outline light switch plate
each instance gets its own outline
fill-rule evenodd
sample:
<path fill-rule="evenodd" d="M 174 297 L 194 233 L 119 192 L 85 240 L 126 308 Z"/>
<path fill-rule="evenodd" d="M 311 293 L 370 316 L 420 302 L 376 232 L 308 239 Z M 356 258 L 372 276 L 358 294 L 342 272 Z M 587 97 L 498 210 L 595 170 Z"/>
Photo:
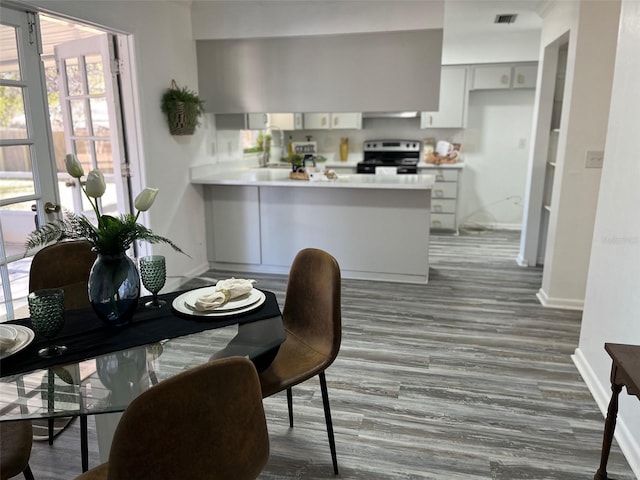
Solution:
<path fill-rule="evenodd" d="M 604 151 L 598 150 L 590 150 L 586 152 L 585 168 L 602 168 L 603 166 Z"/>

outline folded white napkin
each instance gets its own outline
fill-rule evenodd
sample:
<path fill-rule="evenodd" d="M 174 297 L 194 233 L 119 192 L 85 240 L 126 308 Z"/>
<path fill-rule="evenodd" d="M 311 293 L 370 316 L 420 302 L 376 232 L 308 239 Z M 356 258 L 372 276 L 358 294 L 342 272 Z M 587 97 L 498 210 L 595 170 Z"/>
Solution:
<path fill-rule="evenodd" d="M 221 306 L 230 300 L 249 293 L 253 290 L 253 284 L 257 281 L 250 279 L 239 279 L 232 278 L 218 281 L 213 291 L 197 298 L 194 305 L 195 309 L 199 311 L 203 311 L 212 310 Z"/>
<path fill-rule="evenodd" d="M 14 328 L 10 326 L 6 326 L 2 325 L 0 328 L 0 352 L 3 352 L 9 349 L 15 345 L 17 341 L 17 332 Z"/>
<path fill-rule="evenodd" d="M 0 337 L 0 352 L 3 352 L 9 349 L 15 345 L 16 341 L 16 339 L 14 338 Z"/>

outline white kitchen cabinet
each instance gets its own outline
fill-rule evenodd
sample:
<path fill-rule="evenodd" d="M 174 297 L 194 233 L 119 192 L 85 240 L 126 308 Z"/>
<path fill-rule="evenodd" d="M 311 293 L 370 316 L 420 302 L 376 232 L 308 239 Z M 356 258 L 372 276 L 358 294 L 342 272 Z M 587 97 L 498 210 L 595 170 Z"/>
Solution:
<path fill-rule="evenodd" d="M 537 65 L 523 65 L 514 67 L 513 71 L 512 84 L 512 88 L 516 89 L 523 88 L 535 88 L 537 81 Z"/>
<path fill-rule="evenodd" d="M 304 113 L 304 129 L 362 129 L 362 113 L 352 113 Z"/>
<path fill-rule="evenodd" d="M 247 126 L 249 130 L 261 130 L 267 128 L 269 121 L 268 114 L 264 113 L 247 113 Z"/>
<path fill-rule="evenodd" d="M 467 91 L 466 87 L 467 75 L 467 67 L 443 67 L 441 72 L 440 95 L 440 107 L 438 111 L 434 112 L 421 112 L 421 128 L 464 128 L 465 124 L 465 107 L 467 104 Z"/>
<path fill-rule="evenodd" d="M 249 264 L 261 264 L 259 189 L 254 186 L 220 186 L 214 189 L 206 189 L 207 195 L 205 205 L 207 221 L 207 236 L 212 239 L 208 246 L 209 259 L 214 262 Z"/>
<path fill-rule="evenodd" d="M 524 64 L 520 65 L 506 64 L 501 65 L 484 65 L 472 67 L 472 78 L 470 90 L 514 89 L 523 88 L 536 88 L 537 64 Z"/>
<path fill-rule="evenodd" d="M 435 183 L 432 190 L 431 205 L 431 218 L 430 222 L 431 230 L 444 230 L 458 232 L 458 220 L 457 216 L 459 191 L 462 170 L 465 164 L 459 163 L 458 164 L 438 165 L 419 165 L 420 173 L 424 173 L 434 175 L 435 179 Z"/>
<path fill-rule="evenodd" d="M 269 127 L 278 127 L 283 130 L 295 130 L 303 128 L 303 113 L 267 113 Z"/>
<path fill-rule="evenodd" d="M 472 88 L 473 90 L 484 89 L 506 89 L 510 88 L 511 82 L 511 65 L 502 65 L 500 66 L 477 66 L 473 67 L 473 81 Z"/>

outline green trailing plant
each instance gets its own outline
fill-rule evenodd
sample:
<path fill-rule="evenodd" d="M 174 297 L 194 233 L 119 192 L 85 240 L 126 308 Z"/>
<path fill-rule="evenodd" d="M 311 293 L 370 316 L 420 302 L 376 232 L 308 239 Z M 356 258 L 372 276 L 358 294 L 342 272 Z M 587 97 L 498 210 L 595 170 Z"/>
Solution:
<path fill-rule="evenodd" d="M 200 124 L 199 119 L 204 113 L 204 100 L 200 99 L 196 92 L 186 87 L 178 87 L 174 80 L 172 86 L 164 92 L 161 101 L 161 111 L 166 114 L 172 133 L 192 133 L 196 126 Z"/>

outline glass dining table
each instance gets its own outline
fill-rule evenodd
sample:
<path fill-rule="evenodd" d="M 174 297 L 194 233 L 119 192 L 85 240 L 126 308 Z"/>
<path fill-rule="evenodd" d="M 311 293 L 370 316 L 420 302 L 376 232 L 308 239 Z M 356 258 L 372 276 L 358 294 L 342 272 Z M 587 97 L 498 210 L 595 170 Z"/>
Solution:
<path fill-rule="evenodd" d="M 54 341 L 67 347 L 65 354 L 52 358 L 41 358 L 37 352 L 50 341 L 34 333 L 28 318 L 3 323 L 27 334 L 22 337 L 23 346 L 16 352 L 3 352 L 0 358 L 0 422 L 24 419 L 47 419 L 59 417 L 79 416 L 86 423 L 86 415 L 95 415 L 101 460 L 106 461 L 112 435 L 120 416 L 102 415 L 123 412 L 134 398 L 156 383 L 212 359 L 238 355 L 249 357 L 260 371 L 270 364 L 286 336 L 276 296 L 270 291 L 259 291 L 261 301 L 246 307 L 208 314 L 191 311 L 182 303 L 191 291 L 181 291 L 159 295 L 167 303 L 160 309 L 145 308 L 144 303 L 152 297 L 141 297 L 132 322 L 119 328 L 105 325 L 90 308 L 66 311 L 64 328 Z M 82 439 L 81 451 L 83 472 L 88 468 L 86 439 Z"/>

